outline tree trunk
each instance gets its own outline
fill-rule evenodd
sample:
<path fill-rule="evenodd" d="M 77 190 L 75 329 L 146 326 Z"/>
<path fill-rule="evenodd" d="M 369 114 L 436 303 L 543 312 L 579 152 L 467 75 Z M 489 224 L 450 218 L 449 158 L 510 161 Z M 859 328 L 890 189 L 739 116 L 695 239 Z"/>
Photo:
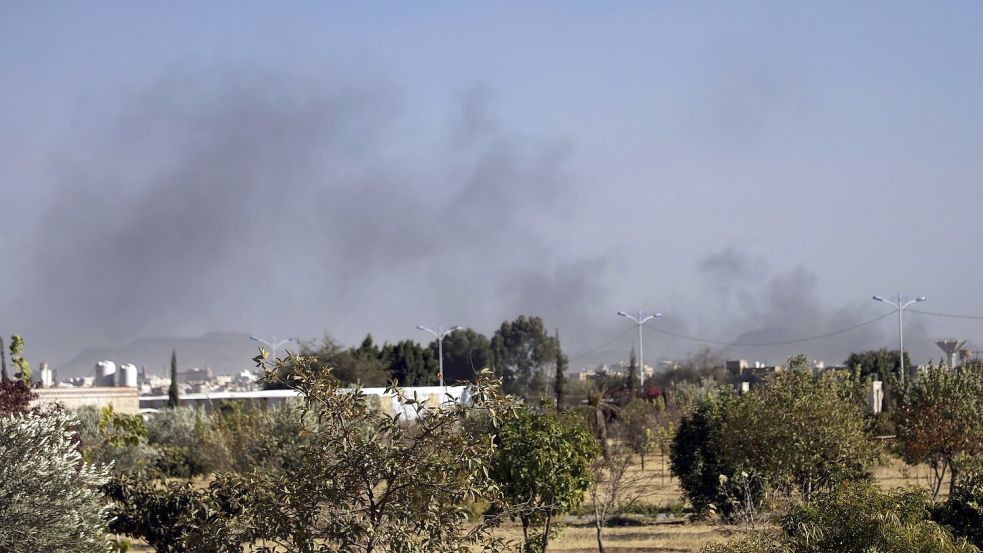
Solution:
<path fill-rule="evenodd" d="M 945 461 L 940 462 L 936 460 L 934 460 L 930 463 L 934 473 L 933 492 L 932 500 L 935 500 L 939 495 L 945 476 L 947 464 Z"/>
<path fill-rule="evenodd" d="M 605 553 L 605 550 L 603 540 L 603 523 L 600 519 L 596 519 L 596 536 L 598 547 L 599 553 Z"/>
<path fill-rule="evenodd" d="M 548 545 L 551 528 L 552 518 L 552 512 L 548 512 L 547 515 L 541 539 L 541 552 L 546 553 Z"/>
<path fill-rule="evenodd" d="M 531 549 L 528 535 L 529 519 L 526 517 L 520 517 L 521 522 L 522 526 L 523 538 L 523 549 L 524 553 L 530 553 Z"/>
<path fill-rule="evenodd" d="M 597 438 L 600 446 L 603 459 L 608 460 L 610 455 L 608 447 L 606 422 L 604 413 L 599 403 L 595 410 L 595 419 L 597 431 Z"/>

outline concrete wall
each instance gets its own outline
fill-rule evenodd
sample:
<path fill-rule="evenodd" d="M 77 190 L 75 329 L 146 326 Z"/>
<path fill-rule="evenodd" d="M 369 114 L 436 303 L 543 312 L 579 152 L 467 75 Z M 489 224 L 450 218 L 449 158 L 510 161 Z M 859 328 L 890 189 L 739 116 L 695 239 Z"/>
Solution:
<path fill-rule="evenodd" d="M 116 412 L 132 415 L 139 414 L 140 402 L 137 388 L 115 387 L 82 387 L 76 388 L 42 388 L 33 390 L 39 397 L 31 404 L 40 405 L 54 403 L 59 403 L 71 411 L 84 406 L 90 406 L 100 408 L 111 405 Z"/>

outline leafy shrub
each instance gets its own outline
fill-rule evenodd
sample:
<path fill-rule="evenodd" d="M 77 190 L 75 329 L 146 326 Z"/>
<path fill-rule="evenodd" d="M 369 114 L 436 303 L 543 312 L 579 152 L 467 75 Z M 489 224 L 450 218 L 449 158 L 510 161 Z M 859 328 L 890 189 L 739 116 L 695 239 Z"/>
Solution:
<path fill-rule="evenodd" d="M 147 443 L 147 430 L 142 418 L 138 415 L 125 415 L 117 413 L 110 406 L 100 410 L 90 407 L 85 407 L 74 412 L 79 420 L 78 433 L 87 461 L 99 464 L 112 465 L 113 474 L 140 474 L 155 471 L 161 456 L 160 450 Z"/>
<path fill-rule="evenodd" d="M 739 512 L 745 515 L 757 510 L 769 494 L 808 499 L 815 491 L 825 489 L 842 480 L 870 479 L 869 469 L 879 458 L 878 448 L 870 439 L 863 410 L 855 395 L 856 383 L 829 372 L 814 379 L 811 372 L 797 371 L 779 375 L 741 396 L 730 394 L 704 399 L 690 416 L 683 419 L 673 441 L 670 468 L 698 512 L 715 511 L 729 518 Z"/>
<path fill-rule="evenodd" d="M 161 553 L 176 553 L 188 551 L 199 551 L 217 553 L 239 553 L 243 549 L 230 521 L 239 513 L 235 498 L 225 495 L 221 482 L 213 482 L 207 490 L 196 490 L 190 483 L 160 482 L 152 480 L 135 480 L 125 477 L 115 479 L 104 487 L 105 494 L 115 502 L 111 514 L 110 530 L 115 533 L 124 534 L 142 539 Z"/>
<path fill-rule="evenodd" d="M 241 551 L 239 544 L 261 545 L 255 551 L 272 552 L 358 551 L 382 553 L 429 553 L 466 552 L 478 547 L 489 553 L 507 550 L 500 539 L 489 535 L 494 519 L 469 520 L 472 507 L 486 504 L 501 514 L 504 505 L 498 488 L 489 475 L 494 446 L 488 432 L 477 433 L 463 421 L 476 415 L 496 422 L 508 417 L 513 403 L 481 378 L 469 388 L 471 403 L 421 407 L 414 399 L 397 395 L 396 402 L 421 414 L 414 422 L 380 411 L 359 389 L 345 390 L 315 358 L 292 357 L 267 368 L 267 377 L 286 379 L 303 392 L 303 403 L 298 412 L 284 410 L 281 416 L 320 421 L 311 426 L 297 457 L 276 471 L 257 466 L 247 473 L 219 474 L 204 491 L 188 483 L 132 482 L 121 480 L 107 490 L 116 502 L 114 530 L 148 539 L 161 551 L 189 551 L 224 552 Z M 178 427 L 197 429 L 201 425 L 185 415 L 174 415 L 149 433 L 183 448 L 173 435 Z M 220 433 L 228 421 L 216 421 L 211 430 Z"/>
<path fill-rule="evenodd" d="M 918 488 L 901 489 L 890 492 L 880 491 L 874 483 L 854 482 L 817 492 L 810 503 L 797 505 L 780 522 L 780 530 L 775 534 L 755 532 L 727 543 L 707 546 L 702 550 L 706 553 L 856 553 L 881 552 L 904 553 L 964 553 L 979 552 L 976 548 L 961 538 L 954 538 L 947 529 L 931 520 L 930 513 L 931 503 L 925 490 Z"/>
<path fill-rule="evenodd" d="M 979 548 L 983 548 L 983 474 L 978 473 L 961 480 L 953 486 L 946 501 L 937 508 L 935 517 L 939 522 L 948 526 L 955 535 L 963 536 Z"/>
<path fill-rule="evenodd" d="M 216 469 L 246 473 L 257 468 L 283 471 L 296 466 L 301 462 L 302 448 L 307 442 L 313 426 L 297 406 L 290 401 L 266 409 L 252 408 L 244 409 L 238 406 L 225 406 L 212 414 L 211 421 L 214 441 L 222 443 L 227 455 L 224 465 Z"/>
<path fill-rule="evenodd" d="M 84 462 L 78 447 L 75 432 L 77 420 L 66 412 L 53 412 L 43 415 L 35 413 L 0 416 L 0 552 L 23 551 L 67 552 L 108 550 L 108 543 L 105 537 L 105 522 L 108 503 L 98 489 L 108 480 L 108 468 Z"/>
<path fill-rule="evenodd" d="M 147 423 L 147 435 L 148 443 L 160 449 L 161 455 L 157 461 L 157 467 L 163 474 L 174 477 L 188 478 L 211 473 L 215 467 L 228 464 L 227 452 L 222 444 L 215 441 L 209 419 L 191 407 L 178 407 L 162 410 L 153 416 Z"/>

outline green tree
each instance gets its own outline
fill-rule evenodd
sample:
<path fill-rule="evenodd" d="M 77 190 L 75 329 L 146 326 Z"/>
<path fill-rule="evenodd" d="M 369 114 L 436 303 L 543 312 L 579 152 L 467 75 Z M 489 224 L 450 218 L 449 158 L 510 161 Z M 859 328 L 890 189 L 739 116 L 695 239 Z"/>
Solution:
<path fill-rule="evenodd" d="M 554 390 L 555 402 L 557 410 L 563 410 L 565 397 L 566 373 L 569 367 L 569 357 L 562 351 L 558 329 L 555 333 L 554 339 L 556 350 L 556 364 L 554 386 Z"/>
<path fill-rule="evenodd" d="M 23 382 L 29 386 L 32 384 L 32 374 L 29 362 L 23 356 L 24 347 L 25 343 L 22 337 L 18 335 L 12 335 L 10 347 L 11 360 L 18 369 L 14 377 Z"/>
<path fill-rule="evenodd" d="M 781 374 L 753 388 L 751 392 L 740 396 L 728 395 L 703 401 L 692 416 L 683 419 L 676 434 L 671 454 L 672 472 L 678 477 L 687 496 L 698 510 L 714 509 L 725 515 L 753 516 L 767 494 L 776 493 L 785 496 L 797 494 L 808 501 L 815 491 L 825 489 L 840 481 L 870 478 L 869 468 L 878 460 L 878 450 L 868 435 L 863 407 L 856 399 L 856 382 L 838 374 L 828 372 L 814 378 L 809 370 Z"/>
<path fill-rule="evenodd" d="M 555 530 L 553 523 L 556 516 L 578 506 L 593 482 L 592 463 L 599 453 L 597 442 L 576 417 L 546 413 L 536 413 L 526 407 L 518 408 L 516 417 L 505 420 L 499 429 L 496 437 L 497 447 L 492 465 L 494 477 L 504 494 L 505 499 L 522 525 L 525 553 L 545 551 Z"/>
<path fill-rule="evenodd" d="M 0 552 L 29 551 L 60 552 L 93 551 L 108 551 L 108 543 L 105 537 L 108 502 L 99 490 L 108 480 L 108 468 L 85 463 L 75 437 L 76 418 L 69 413 L 56 411 L 43 414 L 36 413 L 0 416 L 0 523 Z"/>
<path fill-rule="evenodd" d="M 494 335 L 491 343 L 493 367 L 496 375 L 502 378 L 505 392 L 516 394 L 528 399 L 542 398 L 548 365 L 554 361 L 557 350 L 552 338 L 547 334 L 543 321 L 540 317 L 528 317 L 523 315 L 512 321 L 503 322 Z"/>
<path fill-rule="evenodd" d="M 631 397 L 634 397 L 638 392 L 640 384 L 639 377 L 639 370 L 636 355 L 633 346 L 630 353 L 629 362 L 627 383 L 627 388 Z"/>
<path fill-rule="evenodd" d="M 898 350 L 882 349 L 851 353 L 843 365 L 850 369 L 859 368 L 861 377 L 876 376 L 878 380 L 889 382 L 893 380 L 899 367 Z M 904 365 L 906 370 L 911 368 L 910 360 L 906 351 L 904 358 Z"/>
<path fill-rule="evenodd" d="M 391 378 L 382 359 L 382 352 L 376 348 L 370 334 L 366 338 L 358 348 L 345 348 L 330 336 L 326 334 L 320 343 L 301 343 L 301 357 L 315 357 L 318 366 L 326 369 L 330 368 L 329 376 L 344 384 L 377 387 L 385 386 Z M 266 386 L 276 386 L 297 385 L 281 378 L 267 380 Z M 286 364 L 281 369 L 286 370 Z M 288 357 L 288 364 L 292 361 Z"/>
<path fill-rule="evenodd" d="M 382 349 L 381 356 L 383 364 L 393 380 L 401 386 L 426 386 L 433 385 L 436 380 L 435 376 L 439 370 L 436 358 L 431 350 L 412 340 L 403 340 L 394 345 L 386 343 Z"/>
<path fill-rule="evenodd" d="M 931 363 L 929 367 L 896 389 L 893 415 L 904 459 L 911 464 L 927 463 L 932 467 L 934 475 L 933 497 L 937 497 L 948 472 L 950 486 L 957 481 L 958 471 L 954 462 L 958 456 L 983 453 L 983 370 L 972 366 L 963 367 L 958 371 L 951 370 L 942 364 Z"/>
<path fill-rule="evenodd" d="M 170 383 L 168 393 L 168 408 L 176 408 L 179 404 L 179 399 L 178 370 L 176 355 L 176 350 L 172 350 L 172 354 L 170 366 Z"/>
<path fill-rule="evenodd" d="M 474 382 L 477 374 L 483 369 L 492 368 L 492 354 L 490 342 L 487 337 L 470 328 L 466 328 L 452 333 L 445 337 L 443 343 L 444 367 L 445 380 L 450 383 L 459 382 Z M 438 345 L 435 339 L 428 346 L 434 359 L 438 359 Z"/>
<path fill-rule="evenodd" d="M 0 382 L 2 382 L 10 380 L 8 371 L 7 366 L 7 359 L 6 350 L 4 346 L 3 338 L 0 336 Z"/>

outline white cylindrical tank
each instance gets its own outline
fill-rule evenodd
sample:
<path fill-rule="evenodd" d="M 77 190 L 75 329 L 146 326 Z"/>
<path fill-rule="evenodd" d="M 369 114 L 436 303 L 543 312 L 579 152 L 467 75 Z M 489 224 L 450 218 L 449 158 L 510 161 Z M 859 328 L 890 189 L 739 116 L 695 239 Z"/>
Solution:
<path fill-rule="evenodd" d="M 137 387 L 137 376 L 138 375 L 136 366 L 130 363 L 121 364 L 117 369 L 115 385 L 118 387 Z"/>
<path fill-rule="evenodd" d="M 115 381 L 116 365 L 114 362 L 107 360 L 96 362 L 95 373 L 95 380 L 94 385 L 99 386 L 115 386 Z"/>

